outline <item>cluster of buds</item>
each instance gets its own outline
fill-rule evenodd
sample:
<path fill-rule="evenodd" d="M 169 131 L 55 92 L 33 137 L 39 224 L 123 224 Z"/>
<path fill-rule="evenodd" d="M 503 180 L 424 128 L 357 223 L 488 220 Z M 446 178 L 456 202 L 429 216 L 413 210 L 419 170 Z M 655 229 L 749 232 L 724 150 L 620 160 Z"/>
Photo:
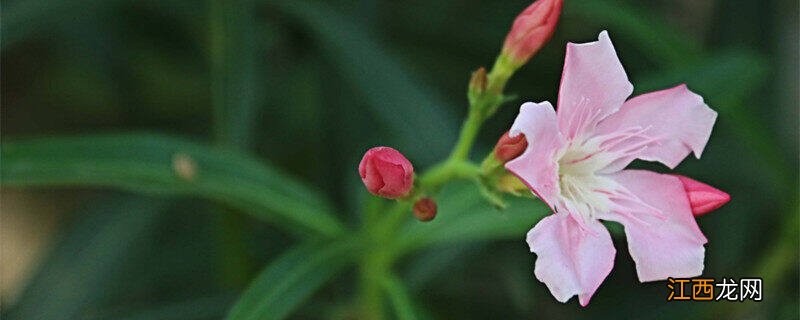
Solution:
<path fill-rule="evenodd" d="M 499 80 L 493 82 L 500 88 L 514 70 L 522 65 L 547 42 L 553 33 L 561 11 L 562 0 L 538 0 L 525 9 L 515 20 L 511 29 L 505 40 L 499 60 L 509 65 L 495 65 L 496 70 L 505 70 Z M 409 198 L 414 186 L 414 169 L 410 161 L 394 148 L 381 146 L 370 149 L 364 155 L 359 165 L 359 174 L 367 190 L 374 195 L 389 199 Z M 485 94 L 490 79 L 485 68 L 480 68 L 472 75 L 469 87 L 469 96 L 471 105 L 477 104 L 477 99 L 486 98 L 488 105 L 499 105 L 502 96 L 496 94 L 487 98 Z M 504 163 L 523 153 L 527 143 L 522 135 L 512 138 L 507 133 L 494 150 L 500 162 Z M 416 199 L 413 209 L 415 216 L 422 221 L 429 221 L 436 215 L 436 203 L 430 198 Z"/>
<path fill-rule="evenodd" d="M 413 193 L 414 181 L 414 168 L 410 161 L 401 153 L 395 149 L 389 147 L 379 146 L 368 150 L 364 155 L 359 165 L 359 174 L 365 186 L 370 193 L 376 196 L 388 199 L 397 199 L 409 197 Z M 429 198 L 421 198 L 414 203 L 413 210 L 415 216 L 421 221 L 430 221 L 435 217 L 437 210 L 436 202 Z"/>

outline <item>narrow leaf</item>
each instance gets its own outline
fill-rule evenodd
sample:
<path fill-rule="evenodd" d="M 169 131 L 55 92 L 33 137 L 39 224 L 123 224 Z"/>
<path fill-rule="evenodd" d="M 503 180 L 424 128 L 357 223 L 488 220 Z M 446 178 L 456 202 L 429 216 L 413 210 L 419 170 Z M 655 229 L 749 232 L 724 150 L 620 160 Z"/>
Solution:
<path fill-rule="evenodd" d="M 410 320 L 421 319 L 423 318 L 418 313 L 417 309 L 407 289 L 401 280 L 396 275 L 389 275 L 384 278 L 383 286 L 391 302 L 396 315 L 396 320 Z"/>
<path fill-rule="evenodd" d="M 252 0 L 209 0 L 210 20 L 210 50 L 212 97 L 214 116 L 215 137 L 218 143 L 241 149 L 249 145 L 254 122 L 257 102 L 256 89 L 259 85 L 257 74 L 256 54 L 258 46 L 256 40 L 256 11 Z"/>
<path fill-rule="evenodd" d="M 454 108 L 448 105 L 435 91 L 423 85 L 373 36 L 357 23 L 358 17 L 343 14 L 321 3 L 306 1 L 265 1 L 291 17 L 309 30 L 312 36 L 322 47 L 327 58 L 334 63 L 344 78 L 361 92 L 373 115 L 387 127 L 386 131 L 396 135 L 394 140 L 388 142 L 404 152 L 410 154 L 415 161 L 428 162 L 443 157 L 456 138 L 457 126 L 453 112 Z M 435 137 L 435 139 L 423 139 L 426 137 Z"/>
<path fill-rule="evenodd" d="M 212 148 L 188 141 L 167 136 L 150 134 L 112 134 L 61 138 L 47 138 L 6 142 L 2 145 L 2 185 L 6 187 L 63 186 L 113 187 L 138 192 L 166 195 L 191 195 L 218 201 L 247 212 L 259 218 L 277 222 L 286 222 L 298 232 L 308 231 L 327 236 L 332 236 L 342 231 L 343 227 L 331 212 L 330 206 L 322 196 L 288 176 L 262 162 L 229 150 Z"/>
<path fill-rule="evenodd" d="M 352 256 L 352 252 L 355 248 L 354 243 L 348 239 L 330 243 L 317 243 L 301 245 L 290 249 L 267 266 L 242 295 L 228 314 L 227 319 L 232 320 L 256 320 L 283 319 L 327 281 L 344 268 Z"/>

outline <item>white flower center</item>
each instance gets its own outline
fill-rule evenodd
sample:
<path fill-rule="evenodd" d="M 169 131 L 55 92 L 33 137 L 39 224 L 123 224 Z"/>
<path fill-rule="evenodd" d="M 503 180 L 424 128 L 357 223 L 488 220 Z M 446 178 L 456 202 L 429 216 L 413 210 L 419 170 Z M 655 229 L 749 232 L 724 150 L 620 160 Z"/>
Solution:
<path fill-rule="evenodd" d="M 604 156 L 584 145 L 575 145 L 571 143 L 565 149 L 559 161 L 559 182 L 562 202 L 561 207 L 569 213 L 576 214 L 586 219 L 595 219 L 598 214 L 609 210 L 611 204 L 607 192 L 615 187 L 616 183 L 612 180 L 597 173 L 605 166 Z"/>
<path fill-rule="evenodd" d="M 615 200 L 628 199 L 637 203 L 641 202 L 635 196 L 631 197 L 622 187 L 606 175 L 620 169 L 615 166 L 615 161 L 630 161 L 632 157 L 639 154 L 657 140 L 645 134 L 647 128 L 634 127 L 611 134 L 586 138 L 579 136 L 569 141 L 560 154 L 558 162 L 559 166 L 559 183 L 561 195 L 561 209 L 585 219 L 596 219 L 600 214 L 616 210 Z"/>

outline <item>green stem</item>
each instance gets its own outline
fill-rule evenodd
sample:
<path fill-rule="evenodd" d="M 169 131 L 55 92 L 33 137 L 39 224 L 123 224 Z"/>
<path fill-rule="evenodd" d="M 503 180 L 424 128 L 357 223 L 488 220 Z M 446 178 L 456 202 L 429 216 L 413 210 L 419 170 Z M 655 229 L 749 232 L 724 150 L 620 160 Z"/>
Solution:
<path fill-rule="evenodd" d="M 224 1 L 216 0 L 209 0 L 208 3 L 210 20 L 209 25 L 210 36 L 209 40 L 212 95 L 213 116 L 214 120 L 213 126 L 214 140 L 219 144 L 232 144 L 230 136 L 230 128 L 231 124 L 228 116 L 229 108 L 232 104 L 227 87 L 230 67 L 228 59 L 229 50 L 226 40 L 231 37 L 230 32 L 231 6 Z"/>
<path fill-rule="evenodd" d="M 498 107 L 504 101 L 503 91 L 507 82 L 518 67 L 504 54 L 500 54 L 496 60 L 492 69 L 486 77 L 486 88 L 470 88 L 470 106 L 468 115 L 461 129 L 459 139 L 447 161 L 460 160 L 466 160 L 474 143 L 481 126 L 485 120 L 495 113 Z"/>
<path fill-rule="evenodd" d="M 376 221 L 366 224 L 362 233 L 366 243 L 365 252 L 359 266 L 359 313 L 365 319 L 383 319 L 383 290 L 382 283 L 392 266 L 393 260 L 386 248 L 393 240 L 399 227 L 408 217 L 407 213 L 411 204 L 407 201 L 398 201 L 391 209 L 382 220 Z"/>
<path fill-rule="evenodd" d="M 519 67 L 510 59 L 508 55 L 500 53 L 497 58 L 490 72 L 487 76 L 487 86 L 486 91 L 492 94 L 498 95 L 502 95 L 507 82 L 513 74 Z"/>
<path fill-rule="evenodd" d="M 386 259 L 382 259 L 380 254 L 367 254 L 360 264 L 360 283 L 359 287 L 360 295 L 359 297 L 360 313 L 363 319 L 374 319 L 379 320 L 384 318 L 382 286 L 382 281 L 389 268 L 389 264 Z"/>
<path fill-rule="evenodd" d="M 379 225 L 373 227 L 372 231 L 374 242 L 378 244 L 376 250 L 381 253 L 385 251 L 383 245 L 391 242 L 394 238 L 394 236 L 402 223 L 409 217 L 408 212 L 411 208 L 411 202 L 407 201 L 399 201 L 386 216 L 383 220 L 381 220 Z"/>
<path fill-rule="evenodd" d="M 370 202 L 366 213 L 367 217 L 362 232 L 367 245 L 364 257 L 359 266 L 359 298 L 360 314 L 366 319 L 383 319 L 383 293 L 382 282 L 390 270 L 396 258 L 390 251 L 386 250 L 395 239 L 395 235 L 402 225 L 408 218 L 408 212 L 412 203 L 411 201 L 400 200 L 379 220 L 375 217 L 384 206 L 374 202 Z M 480 168 L 476 165 L 464 160 L 448 160 L 432 168 L 425 174 L 419 178 L 419 190 L 424 193 L 434 193 L 444 184 L 456 178 L 467 178 L 476 177 L 480 172 Z"/>
<path fill-rule="evenodd" d="M 224 148 L 244 149 L 250 133 L 248 125 L 241 125 L 242 121 L 232 116 L 236 113 L 240 113 L 248 108 L 252 109 L 253 101 L 236 99 L 234 94 L 247 96 L 243 91 L 244 81 L 251 80 L 239 77 L 240 69 L 246 69 L 254 62 L 247 59 L 240 63 L 242 55 L 253 54 L 252 48 L 247 45 L 244 37 L 249 31 L 245 26 L 251 26 L 246 19 L 252 19 L 247 8 L 253 4 L 246 0 L 229 1 L 225 0 L 208 0 L 209 24 L 209 36 L 211 85 L 213 112 L 213 127 L 215 144 Z M 214 222 L 218 248 L 218 263 L 222 280 L 225 285 L 234 288 L 243 286 L 253 269 L 252 262 L 247 251 L 247 243 L 244 238 L 246 224 L 242 217 L 228 208 L 220 206 L 214 217 Z M 235 127 L 248 127 L 243 131 Z"/>
<path fill-rule="evenodd" d="M 444 184 L 454 179 L 477 178 L 481 173 L 481 168 L 467 159 L 484 121 L 495 112 L 503 100 L 503 90 L 508 80 L 518 66 L 513 65 L 505 54 L 501 54 L 496 60 L 491 72 L 486 76 L 486 88 L 469 87 L 470 108 L 466 119 L 461 129 L 459 138 L 450 155 L 446 160 L 436 165 L 419 178 L 416 193 L 405 199 L 400 199 L 382 219 L 376 217 L 383 207 L 379 203 L 369 202 L 362 231 L 367 244 L 366 249 L 359 267 L 359 294 L 358 301 L 361 315 L 367 319 L 383 319 L 383 284 L 397 258 L 390 250 L 386 250 L 396 238 L 397 231 L 408 218 L 408 212 L 412 203 L 422 195 L 430 196 L 437 192 Z"/>
<path fill-rule="evenodd" d="M 445 162 L 433 167 L 419 179 L 420 183 L 420 188 L 427 192 L 434 192 L 440 187 L 451 180 L 456 179 L 467 179 L 477 177 L 480 173 L 480 168 L 476 165 L 468 161 L 460 160 L 449 160 Z"/>
<path fill-rule="evenodd" d="M 233 288 L 240 288 L 245 285 L 255 268 L 248 253 L 248 242 L 243 238 L 246 233 L 245 222 L 235 211 L 217 205 L 218 209 L 212 217 L 212 223 L 217 227 L 212 230 L 215 234 L 217 250 L 217 264 L 220 271 L 219 276 L 221 281 L 226 287 Z"/>
<path fill-rule="evenodd" d="M 389 297 L 390 302 L 391 301 L 397 316 L 396 320 L 404 320 L 417 319 L 412 301 L 406 289 L 401 280 L 396 275 L 388 274 L 383 280 L 383 288 Z"/>
<path fill-rule="evenodd" d="M 458 141 L 451 154 L 448 161 L 455 160 L 466 160 L 473 145 L 484 119 L 481 111 L 476 108 L 470 108 L 467 119 L 465 121 L 462 127 Z"/>

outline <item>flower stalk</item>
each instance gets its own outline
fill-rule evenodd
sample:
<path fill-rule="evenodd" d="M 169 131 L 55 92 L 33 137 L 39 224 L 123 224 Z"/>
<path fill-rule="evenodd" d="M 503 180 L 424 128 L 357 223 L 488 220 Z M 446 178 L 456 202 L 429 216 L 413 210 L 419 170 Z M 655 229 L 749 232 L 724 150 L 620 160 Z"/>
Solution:
<path fill-rule="evenodd" d="M 467 117 L 462 126 L 458 141 L 451 153 L 449 160 L 466 160 L 483 123 L 495 113 L 501 104 L 508 99 L 503 93 L 506 83 L 513 74 L 516 69 L 510 63 L 504 54 L 500 54 L 497 59 L 491 71 L 487 74 L 483 66 L 474 72 L 470 82 L 470 86 L 468 91 L 469 109 Z"/>
<path fill-rule="evenodd" d="M 513 73 L 513 69 L 509 69 L 501 64 L 499 68 L 497 63 L 488 76 L 484 71 L 476 71 L 470 82 L 470 88 L 468 94 L 470 105 L 467 118 L 462 126 L 458 140 L 448 158 L 434 166 L 418 178 L 413 194 L 400 198 L 384 217 L 377 217 L 371 212 L 366 213 L 367 217 L 371 217 L 364 226 L 369 244 L 359 267 L 359 296 L 360 314 L 367 319 L 383 319 L 383 299 L 380 282 L 390 271 L 396 257 L 385 249 L 394 237 L 401 224 L 407 221 L 412 204 L 424 195 L 433 196 L 445 184 L 455 179 L 479 179 L 482 171 L 480 166 L 467 159 L 482 125 L 497 109 L 504 100 L 502 92 L 505 84 Z M 486 81 L 481 84 L 481 79 L 475 79 L 475 75 L 483 77 Z M 381 205 L 372 205 L 374 209 L 380 210 Z M 491 152 L 488 157 L 494 157 Z"/>
<path fill-rule="evenodd" d="M 402 223 L 406 222 L 413 204 L 425 199 L 431 201 L 434 205 L 426 207 L 435 212 L 435 202 L 433 198 L 442 186 L 455 179 L 464 179 L 476 181 L 482 193 L 491 202 L 499 207 L 503 206 L 502 199 L 496 196 L 494 186 L 487 186 L 485 181 L 496 181 L 495 177 L 501 173 L 502 163 L 496 160 L 493 151 L 485 158 L 494 160 L 479 165 L 470 161 L 469 156 L 478 134 L 484 122 L 494 114 L 503 103 L 512 99 L 504 94 L 505 86 L 515 71 L 519 68 L 545 44 L 552 33 L 560 13 L 560 0 L 540 0 L 528 7 L 517 19 L 507 38 L 503 49 L 496 59 L 490 71 L 482 67 L 473 72 L 469 82 L 467 94 L 469 105 L 467 116 L 462 125 L 458 139 L 447 159 L 432 167 L 428 171 L 416 178 L 414 188 L 407 194 L 396 197 L 396 203 L 388 209 L 388 213 L 381 217 L 377 212 L 385 208 L 381 199 L 378 204 L 370 202 L 363 232 L 370 243 L 366 246 L 364 257 L 359 266 L 360 271 L 359 300 L 361 316 L 370 319 L 383 319 L 383 303 L 381 287 L 382 280 L 391 275 L 391 269 L 397 254 L 385 249 L 389 247 Z M 369 188 L 369 181 L 365 180 L 365 184 Z M 375 195 L 379 192 L 369 189 Z"/>

